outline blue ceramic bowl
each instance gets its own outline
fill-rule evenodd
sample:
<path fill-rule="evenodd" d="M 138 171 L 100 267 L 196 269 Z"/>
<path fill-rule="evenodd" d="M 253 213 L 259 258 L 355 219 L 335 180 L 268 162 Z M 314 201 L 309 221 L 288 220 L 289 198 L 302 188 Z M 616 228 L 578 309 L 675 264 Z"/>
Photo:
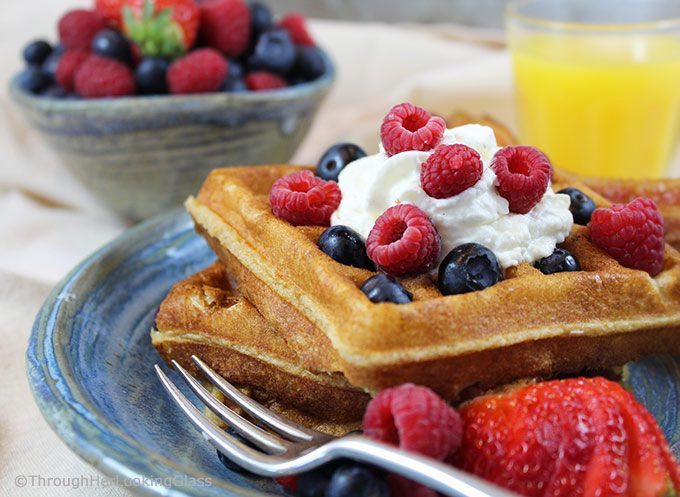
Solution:
<path fill-rule="evenodd" d="M 192 222 L 186 213 L 175 212 L 146 222 L 123 235 L 80 264 L 52 292 L 36 319 L 27 354 L 28 374 L 35 398 L 46 419 L 64 441 L 85 460 L 104 473 L 119 478 L 122 483 L 154 477 L 156 482 L 134 488 L 139 492 L 150 495 L 192 496 L 262 496 L 282 495 L 282 489 L 271 480 L 235 473 L 221 465 L 212 446 L 199 435 L 163 391 L 154 373 L 153 364 L 163 362 L 151 343 L 149 334 L 158 306 L 172 285 L 213 262 L 215 257 L 202 239 L 194 233 Z M 658 420 L 676 455 L 680 454 L 680 362 L 679 358 L 665 356 L 632 363 L 625 368 L 626 383 Z M 167 371 L 179 386 L 185 384 L 171 371 Z M 186 388 L 185 393 L 200 405 Z"/>
<path fill-rule="evenodd" d="M 188 195 L 195 192 L 211 169 L 222 166 L 281 163 L 288 162 L 306 134 L 322 100 L 334 81 L 334 69 L 330 59 L 326 58 L 327 73 L 315 81 L 278 90 L 263 92 L 221 93 L 181 96 L 162 96 L 88 100 L 62 100 L 35 96 L 22 90 L 15 77 L 10 86 L 11 96 L 30 122 L 56 151 L 64 163 L 101 201 L 126 218 L 136 221 L 160 213 L 180 204 Z"/>

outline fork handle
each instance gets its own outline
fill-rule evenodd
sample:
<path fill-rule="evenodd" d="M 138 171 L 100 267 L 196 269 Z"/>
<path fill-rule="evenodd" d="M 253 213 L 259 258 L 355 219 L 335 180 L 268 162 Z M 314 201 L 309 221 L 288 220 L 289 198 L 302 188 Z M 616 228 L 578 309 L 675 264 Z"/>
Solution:
<path fill-rule="evenodd" d="M 422 484 L 445 495 L 453 497 L 520 497 L 516 494 L 508 491 L 472 475 L 430 458 L 396 449 L 392 446 L 370 440 L 362 436 L 356 435 L 350 435 L 333 441 L 326 446 L 333 457 L 346 457 L 372 464 Z"/>

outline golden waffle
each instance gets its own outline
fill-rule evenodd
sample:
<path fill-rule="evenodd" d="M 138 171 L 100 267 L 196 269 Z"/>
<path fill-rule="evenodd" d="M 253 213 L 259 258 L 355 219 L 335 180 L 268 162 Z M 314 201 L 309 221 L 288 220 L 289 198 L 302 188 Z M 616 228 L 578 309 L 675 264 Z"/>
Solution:
<path fill-rule="evenodd" d="M 194 373 L 199 374 L 190 358 L 193 354 L 200 357 L 231 382 L 242 388 L 247 388 L 250 395 L 278 411 L 295 418 L 306 425 L 328 432 L 345 432 L 357 427 L 369 398 L 365 392 L 350 385 L 341 374 L 312 373 L 302 367 L 296 355 L 251 304 L 237 294 L 222 266 L 218 263 L 174 286 L 170 293 L 162 303 L 156 318 L 156 329 L 152 331 L 152 342 L 165 360 L 175 359 Z"/>
<path fill-rule="evenodd" d="M 426 275 L 401 280 L 414 295 L 414 302 L 406 305 L 372 304 L 358 288 L 374 273 L 336 263 L 317 248 L 316 241 L 325 228 L 313 227 L 296 228 L 272 215 L 268 201 L 269 189 L 276 179 L 302 169 L 294 166 L 263 166 L 213 170 L 197 197 L 186 202 L 200 232 L 204 235 L 244 295 L 296 353 L 301 365 L 311 371 L 341 371 L 353 385 L 372 391 L 410 381 L 431 387 L 449 399 L 455 399 L 464 388 L 478 388 L 510 382 L 518 378 L 580 372 L 585 369 L 604 369 L 650 353 L 680 351 L 680 257 L 672 248 L 667 248 L 664 269 L 655 279 L 640 271 L 626 269 L 588 242 L 585 227 L 576 226 L 563 246 L 579 259 L 583 271 L 544 275 L 527 263 L 508 270 L 504 280 L 483 291 L 444 297 Z M 608 205 L 604 199 L 556 171 L 554 189 L 574 185 L 586 191 L 600 205 Z"/>

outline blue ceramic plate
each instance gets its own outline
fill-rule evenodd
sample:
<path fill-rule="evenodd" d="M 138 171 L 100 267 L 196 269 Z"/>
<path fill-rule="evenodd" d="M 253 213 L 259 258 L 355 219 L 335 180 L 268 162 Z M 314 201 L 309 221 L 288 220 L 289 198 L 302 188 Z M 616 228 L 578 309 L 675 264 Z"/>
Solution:
<path fill-rule="evenodd" d="M 269 480 L 243 476 L 228 470 L 218 461 L 215 450 L 189 425 L 158 384 L 152 366 L 162 360 L 150 343 L 149 333 L 158 306 L 173 284 L 209 265 L 215 258 L 202 239 L 195 234 L 189 216 L 178 211 L 149 221 L 131 230 L 84 261 L 54 289 L 37 317 L 28 349 L 28 375 L 37 402 L 45 417 L 61 438 L 80 456 L 105 474 L 122 478 L 156 478 L 158 483 L 135 489 L 147 495 L 197 496 L 249 496 L 282 495 L 280 487 Z M 638 396 L 658 419 L 676 455 L 680 454 L 680 425 L 678 418 L 680 363 L 670 357 L 659 357 L 630 364 L 625 377 Z"/>

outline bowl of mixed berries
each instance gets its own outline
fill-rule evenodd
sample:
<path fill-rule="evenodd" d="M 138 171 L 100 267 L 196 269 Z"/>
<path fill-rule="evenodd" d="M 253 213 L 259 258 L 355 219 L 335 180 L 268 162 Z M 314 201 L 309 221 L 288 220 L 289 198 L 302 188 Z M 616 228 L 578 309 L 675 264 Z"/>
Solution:
<path fill-rule="evenodd" d="M 309 33 L 304 16 L 295 12 L 276 19 L 264 3 L 239 0 L 95 0 L 92 8 L 67 11 L 57 23 L 58 41 L 55 45 L 40 39 L 27 44 L 22 55 L 27 65 L 10 83 L 12 97 L 32 125 L 43 135 L 69 169 L 108 206 L 128 219 L 137 220 L 168 210 L 198 188 L 210 169 L 222 166 L 288 162 L 302 141 L 320 104 L 335 78 L 332 62 Z"/>

